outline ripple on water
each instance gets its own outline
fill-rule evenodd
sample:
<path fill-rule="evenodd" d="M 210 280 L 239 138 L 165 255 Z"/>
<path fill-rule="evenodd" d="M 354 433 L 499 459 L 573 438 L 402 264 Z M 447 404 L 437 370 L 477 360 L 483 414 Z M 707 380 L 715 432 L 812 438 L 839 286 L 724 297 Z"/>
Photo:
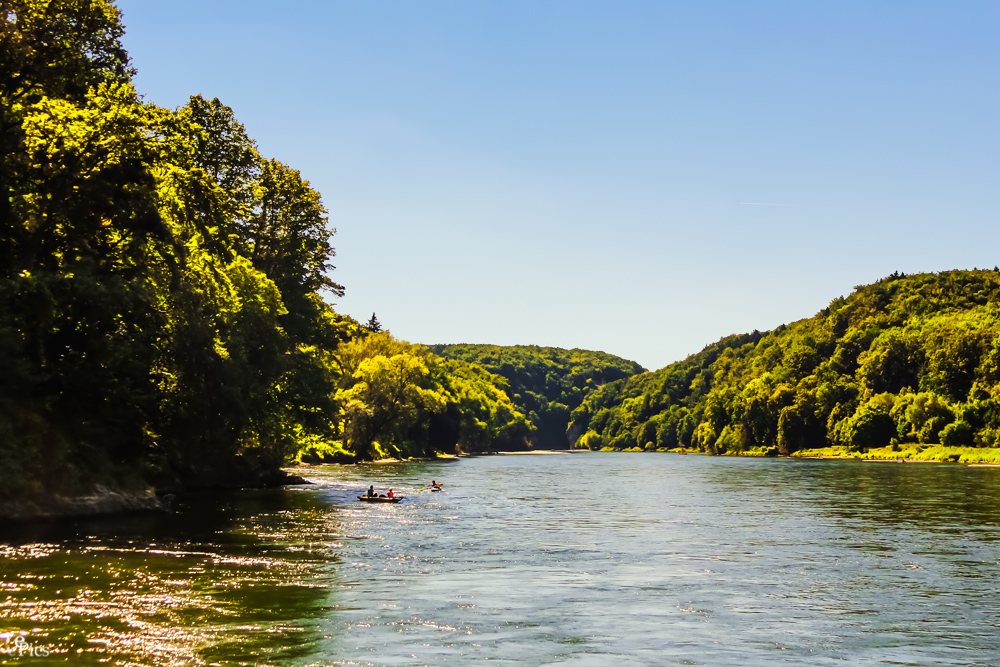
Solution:
<path fill-rule="evenodd" d="M 17 637 L 81 664 L 198 665 L 422 665 L 426 664 L 591 665 L 997 665 L 1000 652 L 997 566 L 1000 561 L 1000 469 L 976 470 L 959 466 L 868 466 L 847 462 L 810 462 L 647 455 L 597 454 L 559 457 L 489 457 L 452 463 L 316 468 L 312 487 L 185 499 L 175 514 L 108 518 L 25 527 L 0 543 L 0 610 L 7 646 Z M 408 499 L 397 505 L 365 505 L 354 497 L 369 484 L 394 488 Z M 443 493 L 421 491 L 432 477 L 446 482 Z"/>

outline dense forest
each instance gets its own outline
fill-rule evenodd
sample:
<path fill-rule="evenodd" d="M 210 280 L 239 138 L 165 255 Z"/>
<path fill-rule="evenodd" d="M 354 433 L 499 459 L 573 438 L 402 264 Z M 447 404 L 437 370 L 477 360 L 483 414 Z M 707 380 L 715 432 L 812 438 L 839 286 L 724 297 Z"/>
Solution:
<path fill-rule="evenodd" d="M 602 352 L 534 346 L 463 345 L 435 345 L 430 347 L 431 351 L 441 356 L 474 364 L 503 377 L 508 383 L 511 402 L 526 416 L 536 430 L 531 439 L 534 447 L 546 449 L 567 449 L 570 445 L 566 431 L 571 411 L 578 407 L 590 393 L 609 382 L 629 377 L 645 371 L 639 364 Z"/>
<path fill-rule="evenodd" d="M 657 371 L 610 383 L 586 399 L 572 414 L 570 433 L 576 447 L 657 450 L 685 447 L 720 454 L 731 453 L 786 454 L 830 445 L 857 452 L 883 447 L 900 452 L 938 443 L 950 447 L 996 447 L 1000 438 L 1000 271 L 994 269 L 911 275 L 894 274 L 872 285 L 858 287 L 848 298 L 837 298 L 812 318 L 781 326 L 771 332 L 728 336 L 684 360 Z"/>
<path fill-rule="evenodd" d="M 89 493 L 98 486 L 141 493 L 156 488 L 268 482 L 291 456 L 355 460 L 523 445 L 536 430 L 505 394 L 505 380 L 477 365 L 435 356 L 424 347 L 396 340 L 373 319 L 365 326 L 336 312 L 325 299 L 345 293 L 331 278 L 334 233 L 319 195 L 296 169 L 261 155 L 230 107 L 198 95 L 172 111 L 145 102 L 132 85 L 134 70 L 120 40 L 124 30 L 119 12 L 108 0 L 11 0 L 0 7 L 0 372 L 0 500 Z"/>

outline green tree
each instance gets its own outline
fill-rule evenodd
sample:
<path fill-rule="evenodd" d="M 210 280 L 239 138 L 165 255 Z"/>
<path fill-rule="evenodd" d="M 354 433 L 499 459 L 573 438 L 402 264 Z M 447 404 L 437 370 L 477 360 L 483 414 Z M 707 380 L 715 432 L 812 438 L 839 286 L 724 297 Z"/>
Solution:
<path fill-rule="evenodd" d="M 83 0 L 60 2 L 45 0 L 5 0 L 0 7 L 0 236 L 0 267 L 15 266 L 24 226 L 17 220 L 14 205 L 24 193 L 33 192 L 33 183 L 24 174 L 27 158 L 22 146 L 24 136 L 22 127 L 27 109 L 46 98 L 82 103 L 92 88 L 104 83 L 124 85 L 131 77 L 128 56 L 119 41 L 123 31 L 118 10 L 110 3 L 103 0 Z"/>
<path fill-rule="evenodd" d="M 446 399 L 440 392 L 425 386 L 428 369 L 419 357 L 404 352 L 391 357 L 377 356 L 363 360 L 352 377 L 355 382 L 349 389 L 338 392 L 337 398 L 344 405 L 346 437 L 349 447 L 363 460 L 369 460 L 376 455 L 376 442 L 386 446 L 398 445 L 401 436 L 419 417 L 421 411 L 435 412 L 444 409 Z"/>
<path fill-rule="evenodd" d="M 778 450 L 780 454 L 787 455 L 803 449 L 822 446 L 826 439 L 826 431 L 824 421 L 819 417 L 814 394 L 803 392 L 796 396 L 796 402 L 792 405 L 782 408 L 779 413 L 777 439 Z"/>
<path fill-rule="evenodd" d="M 637 364 L 602 352 L 531 346 L 459 345 L 438 345 L 431 347 L 431 351 L 444 357 L 473 363 L 505 378 L 510 387 L 510 398 L 520 412 L 529 415 L 533 427 L 532 442 L 535 447 L 565 449 L 588 429 L 588 418 L 600 412 L 600 406 L 584 407 L 585 399 L 600 387 L 645 370 Z M 652 403 L 641 399 L 636 412 L 629 418 L 636 422 L 629 429 L 648 418 L 642 412 L 652 410 Z"/>
<path fill-rule="evenodd" d="M 940 435 L 941 444 L 951 447 L 974 446 L 974 430 L 972 426 L 966 422 L 960 420 L 951 423 L 947 425 L 941 430 Z"/>
<path fill-rule="evenodd" d="M 327 274 L 335 268 L 331 263 L 334 253 L 330 240 L 335 230 L 330 227 L 318 193 L 301 176 L 299 172 L 273 160 L 267 160 L 262 165 L 259 183 L 259 199 L 246 226 L 247 255 L 258 269 L 274 281 L 290 304 L 302 295 L 325 291 L 342 297 L 344 288 L 331 280 Z"/>
<path fill-rule="evenodd" d="M 383 330 L 381 324 L 377 318 L 375 313 L 373 312 L 372 316 L 365 325 L 365 328 L 372 333 L 381 333 Z"/>
<path fill-rule="evenodd" d="M 844 433 L 845 444 L 853 451 L 865 452 L 869 449 L 888 446 L 895 434 L 895 424 L 883 405 L 875 403 L 870 403 L 861 407 L 857 413 L 848 420 Z"/>
<path fill-rule="evenodd" d="M 245 224 L 258 195 L 255 191 L 260 181 L 263 161 L 258 152 L 255 142 L 248 136 L 244 127 L 236 118 L 233 110 L 215 98 L 210 101 L 199 95 L 191 97 L 180 115 L 187 121 L 193 142 L 191 155 L 194 166 L 203 169 L 217 186 L 228 194 L 229 203 L 233 206 L 232 216 Z M 236 246 L 245 239 L 235 238 L 230 241 Z M 246 246 L 240 248 L 243 253 L 248 255 Z M 229 233 L 237 233 L 235 229 Z"/>
<path fill-rule="evenodd" d="M 923 392 L 918 394 L 910 401 L 904 413 L 905 420 L 909 425 L 909 430 L 903 437 L 917 440 L 922 443 L 937 443 L 942 429 L 954 420 L 954 412 L 946 399 L 933 393 Z"/>
<path fill-rule="evenodd" d="M 334 313 L 318 293 L 343 293 L 329 278 L 332 232 L 318 196 L 294 170 L 261 158 L 228 107 L 196 97 L 174 113 L 143 103 L 131 85 L 127 56 L 118 42 L 121 26 L 117 10 L 103 0 L 7 1 L 0 10 L 0 281 L 0 359 L 12 360 L 0 383 L 0 454 L 19 461 L 0 470 L 3 490 L 30 488 L 72 493 L 92 484 L 134 484 L 136 476 L 161 483 L 200 483 L 247 480 L 279 466 L 304 428 L 333 435 L 337 425 L 334 391 L 341 370 L 332 351 L 360 329 Z"/>
<path fill-rule="evenodd" d="M 858 380 L 870 394 L 885 392 L 897 393 L 904 388 L 916 388 L 920 370 L 924 363 L 923 352 L 919 340 L 896 329 L 891 329 L 881 334 L 872 344 L 870 348 L 859 356 Z"/>

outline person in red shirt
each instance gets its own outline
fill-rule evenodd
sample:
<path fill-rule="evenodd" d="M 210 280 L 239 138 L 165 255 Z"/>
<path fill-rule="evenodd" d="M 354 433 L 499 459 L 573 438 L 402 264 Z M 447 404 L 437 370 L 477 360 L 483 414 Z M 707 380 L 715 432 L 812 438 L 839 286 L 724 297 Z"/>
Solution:
<path fill-rule="evenodd" d="M 394 497 L 393 492 L 394 491 L 390 488 L 387 493 L 387 497 L 392 498 Z"/>

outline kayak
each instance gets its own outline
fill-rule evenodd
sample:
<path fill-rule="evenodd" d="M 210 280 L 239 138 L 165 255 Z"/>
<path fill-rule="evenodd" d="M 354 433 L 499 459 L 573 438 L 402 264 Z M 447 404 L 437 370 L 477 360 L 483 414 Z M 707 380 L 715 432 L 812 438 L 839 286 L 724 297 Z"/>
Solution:
<path fill-rule="evenodd" d="M 386 497 L 371 497 L 364 495 L 362 496 L 358 496 L 358 500 L 367 502 L 382 503 L 398 503 L 404 499 L 404 497 L 400 496 L 390 498 Z"/>

